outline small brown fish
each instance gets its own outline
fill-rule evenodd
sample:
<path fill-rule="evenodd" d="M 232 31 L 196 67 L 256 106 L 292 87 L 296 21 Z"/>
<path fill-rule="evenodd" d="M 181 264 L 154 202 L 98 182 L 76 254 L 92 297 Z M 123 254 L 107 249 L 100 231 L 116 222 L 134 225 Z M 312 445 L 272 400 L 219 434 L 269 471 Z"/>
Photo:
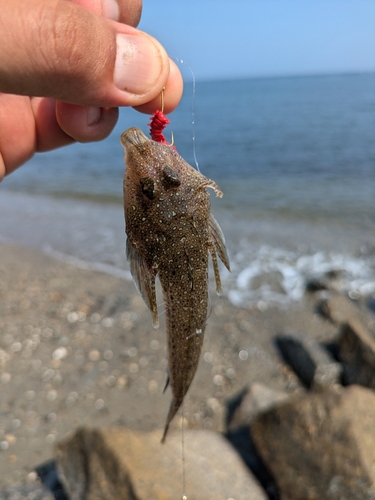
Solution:
<path fill-rule="evenodd" d="M 137 128 L 130 128 L 121 135 L 121 143 L 125 149 L 124 203 L 127 239 L 127 253 L 131 272 L 140 293 L 151 311 L 154 327 L 159 325 L 155 289 L 155 279 L 158 275 L 162 287 L 166 313 L 169 379 L 173 397 L 167 418 L 162 442 L 164 442 L 170 423 L 180 406 L 196 372 L 205 331 L 208 303 L 208 251 L 212 256 L 217 292 L 221 291 L 217 254 L 229 271 L 230 267 L 223 234 L 218 224 L 210 212 L 210 198 L 206 188 L 212 188 L 220 198 L 223 194 L 215 183 L 201 174 L 192 167 L 170 146 L 150 140 Z"/>

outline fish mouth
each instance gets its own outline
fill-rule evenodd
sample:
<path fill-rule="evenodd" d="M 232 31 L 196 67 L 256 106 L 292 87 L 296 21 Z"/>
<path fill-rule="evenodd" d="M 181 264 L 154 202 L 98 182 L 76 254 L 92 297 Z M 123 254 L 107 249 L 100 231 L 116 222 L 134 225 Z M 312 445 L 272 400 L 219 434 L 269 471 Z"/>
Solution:
<path fill-rule="evenodd" d="M 140 146 L 144 144 L 150 140 L 146 136 L 139 128 L 133 127 L 132 127 L 123 132 L 121 136 L 120 141 L 122 145 L 125 149 L 132 146 Z"/>

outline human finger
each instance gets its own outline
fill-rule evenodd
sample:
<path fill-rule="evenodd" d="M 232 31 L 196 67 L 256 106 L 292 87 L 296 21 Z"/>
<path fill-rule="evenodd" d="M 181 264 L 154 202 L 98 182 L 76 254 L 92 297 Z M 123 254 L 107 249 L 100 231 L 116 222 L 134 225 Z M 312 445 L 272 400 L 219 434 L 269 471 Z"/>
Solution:
<path fill-rule="evenodd" d="M 44 151 L 68 144 L 66 135 L 80 142 L 87 142 L 101 140 L 109 135 L 116 123 L 118 116 L 117 108 L 107 108 L 85 107 L 68 104 L 58 101 L 56 105 L 56 118 L 60 128 L 52 127 L 48 125 L 44 126 L 44 119 L 38 120 L 43 127 L 44 135 L 40 133 L 38 137 L 43 137 L 43 144 L 39 141 L 39 150 Z M 173 111 L 177 106 L 181 98 L 183 89 L 183 82 L 181 74 L 175 63 L 171 60 L 170 74 L 165 86 L 164 95 L 164 112 L 167 114 Z M 151 114 L 157 109 L 161 109 L 161 93 L 158 96 L 148 103 L 135 108 L 136 110 L 147 114 Z M 40 112 L 35 116 L 42 116 Z"/>
<path fill-rule="evenodd" d="M 0 91 L 16 94 L 51 97 L 73 104 L 102 107 L 135 106 L 151 101 L 160 93 L 168 78 L 170 67 L 168 56 L 159 42 L 152 37 L 127 25 L 105 19 L 70 1 L 48 0 L 27 0 L 27 2 L 14 2 L 10 0 L 3 0 L 2 11 L 0 18 Z"/>
<path fill-rule="evenodd" d="M 0 181 L 7 174 L 29 159 L 34 154 L 36 141 L 35 132 L 35 124 L 33 112 L 31 107 L 30 98 L 26 97 L 0 93 L 0 153 L 1 157 L 0 162 Z"/>
<path fill-rule="evenodd" d="M 70 137 L 79 142 L 90 142 L 99 141 L 105 138 L 110 134 L 117 122 L 119 113 L 117 108 L 107 108 L 85 107 L 59 102 L 57 102 L 56 109 L 56 118 L 61 130 Z"/>
<path fill-rule="evenodd" d="M 131 26 L 136 27 L 139 23 L 142 11 L 142 0 L 72 0 L 77 4 L 102 16 Z"/>

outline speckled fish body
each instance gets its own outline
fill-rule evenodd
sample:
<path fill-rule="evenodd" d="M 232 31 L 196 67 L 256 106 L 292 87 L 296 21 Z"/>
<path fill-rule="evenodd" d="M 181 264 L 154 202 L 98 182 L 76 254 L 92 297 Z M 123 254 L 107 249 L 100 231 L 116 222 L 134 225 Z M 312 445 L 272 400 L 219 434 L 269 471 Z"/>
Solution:
<path fill-rule="evenodd" d="M 217 254 L 229 270 L 229 261 L 222 232 L 216 221 L 210 213 L 210 199 L 206 188 L 212 188 L 217 196 L 223 196 L 217 185 L 194 169 L 170 146 L 149 140 L 138 128 L 130 128 L 121 135 L 121 142 L 125 149 L 124 203 L 127 239 L 127 253 L 133 278 L 152 315 L 154 326 L 158 326 L 158 315 L 155 291 L 155 280 L 158 275 L 162 287 L 165 304 L 169 379 L 172 392 L 172 400 L 166 423 L 162 441 L 166 436 L 170 422 L 179 408 L 196 372 L 203 342 L 207 317 L 208 299 L 208 253 L 211 253 L 218 294 L 221 290 Z"/>

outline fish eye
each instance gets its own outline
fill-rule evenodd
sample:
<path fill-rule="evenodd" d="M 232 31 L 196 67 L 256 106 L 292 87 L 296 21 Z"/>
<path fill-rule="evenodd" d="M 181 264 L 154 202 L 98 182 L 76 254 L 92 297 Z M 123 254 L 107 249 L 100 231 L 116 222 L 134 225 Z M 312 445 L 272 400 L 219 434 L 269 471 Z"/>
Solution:
<path fill-rule="evenodd" d="M 152 200 L 155 198 L 154 183 L 153 179 L 151 178 L 141 178 L 140 180 L 141 190 L 144 195 L 149 199 Z"/>
<path fill-rule="evenodd" d="M 162 175 L 162 181 L 165 188 L 167 189 L 180 186 L 181 182 L 180 180 L 177 172 L 167 165 L 163 168 Z"/>

